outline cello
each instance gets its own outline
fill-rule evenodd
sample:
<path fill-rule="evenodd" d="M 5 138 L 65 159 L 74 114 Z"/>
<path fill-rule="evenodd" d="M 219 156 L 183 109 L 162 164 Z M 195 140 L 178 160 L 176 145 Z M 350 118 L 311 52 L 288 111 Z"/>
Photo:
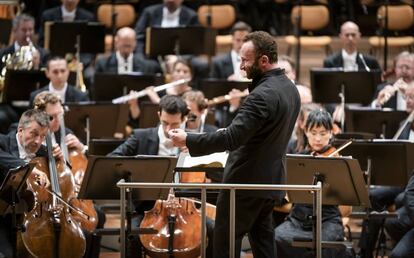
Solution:
<path fill-rule="evenodd" d="M 80 188 L 87 166 L 88 161 L 84 154 L 80 153 L 75 150 L 69 150 L 65 142 L 65 128 L 63 114 L 60 120 L 60 145 L 63 153 L 65 165 L 67 161 L 71 164 L 71 169 L 75 182 L 75 197 L 78 195 Z M 82 213 L 76 212 L 72 212 L 73 217 L 80 225 L 83 229 L 89 232 L 93 232 L 96 228 L 98 223 L 98 216 L 96 211 L 92 200 L 82 200 L 74 197 L 69 203 L 73 206 L 78 210 L 82 210 Z"/>
<path fill-rule="evenodd" d="M 150 211 L 146 211 L 144 218 L 139 227 L 148 228 L 153 228 L 159 232 L 153 235 L 140 235 L 140 240 L 150 257 L 155 258 L 175 257 L 178 258 L 195 258 L 200 256 L 201 240 L 201 215 L 199 210 L 197 210 L 192 200 L 177 198 L 171 190 L 167 200 L 157 200 L 154 206 Z"/>
<path fill-rule="evenodd" d="M 42 158 L 35 158 L 32 162 L 36 163 L 36 168 L 48 174 L 51 185 L 51 190 L 39 187 L 36 181 L 28 181 L 29 187 L 34 191 L 35 201 L 34 207 L 30 212 L 26 213 L 23 224 L 26 230 L 22 234 L 22 239 L 25 246 L 32 256 L 44 258 L 65 258 L 82 257 L 86 248 L 86 241 L 80 226 L 72 217 L 66 204 L 75 196 L 74 187 L 74 180 L 71 172 L 61 160 L 55 160 L 52 153 L 52 143 L 50 131 L 48 134 L 46 140 L 48 159 Z"/>

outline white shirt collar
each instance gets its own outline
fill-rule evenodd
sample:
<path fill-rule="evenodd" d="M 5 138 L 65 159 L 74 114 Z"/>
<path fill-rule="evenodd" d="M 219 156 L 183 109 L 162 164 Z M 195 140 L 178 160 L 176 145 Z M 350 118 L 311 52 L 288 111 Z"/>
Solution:
<path fill-rule="evenodd" d="M 120 53 L 119 51 L 116 51 L 116 55 L 118 67 L 118 74 L 122 74 L 129 73 L 133 72 L 133 53 L 129 54 L 129 55 L 125 61 L 125 59 Z"/>
<path fill-rule="evenodd" d="M 62 90 L 58 90 L 54 88 L 51 82 L 50 82 L 48 86 L 50 92 L 53 92 L 59 95 L 62 101 L 62 103 L 65 103 L 65 96 L 68 85 L 66 82 Z"/>
<path fill-rule="evenodd" d="M 28 162 L 36 156 L 36 154 L 34 153 L 30 153 L 26 152 L 25 148 L 22 145 L 19 140 L 18 133 L 16 133 L 16 139 L 18 147 L 19 154 L 19 158 L 27 162 Z"/>
<path fill-rule="evenodd" d="M 408 140 L 414 142 L 414 132 L 411 128 L 409 135 Z"/>
<path fill-rule="evenodd" d="M 406 110 L 406 101 L 402 93 L 398 90 L 396 94 L 396 102 L 397 100 L 396 108 L 397 110 L 404 111 Z"/>
<path fill-rule="evenodd" d="M 159 146 L 158 155 L 167 156 L 177 156 L 179 151 L 179 149 L 178 148 L 173 146 L 172 143 L 172 141 L 165 136 L 161 125 L 158 126 L 158 130 Z"/>
<path fill-rule="evenodd" d="M 68 11 L 62 4 L 61 8 L 62 12 L 62 20 L 65 21 L 74 21 L 75 19 L 76 12 L 76 8 L 72 11 Z"/>
<path fill-rule="evenodd" d="M 161 27 L 178 27 L 179 25 L 179 18 L 181 10 L 181 8 L 180 7 L 172 13 L 168 11 L 167 7 L 164 6 L 163 9 L 163 14 L 162 18 Z"/>
<path fill-rule="evenodd" d="M 357 55 L 357 51 L 353 52 L 352 54 L 348 54 L 344 49 L 342 49 L 343 67 L 345 71 L 356 71 L 358 70 L 358 66 L 356 61 Z"/>

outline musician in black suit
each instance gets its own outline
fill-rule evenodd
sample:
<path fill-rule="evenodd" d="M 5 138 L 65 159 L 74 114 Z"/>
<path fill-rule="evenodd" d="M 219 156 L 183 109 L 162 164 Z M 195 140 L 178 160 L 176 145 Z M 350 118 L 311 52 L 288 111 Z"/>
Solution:
<path fill-rule="evenodd" d="M 399 217 L 386 219 L 385 226 L 387 232 L 396 243 L 396 244 L 389 256 L 391 258 L 414 257 L 414 244 L 413 246 L 414 238 L 414 175 L 412 175 L 407 185 L 403 194 L 403 206 L 397 210 L 398 216 Z"/>
<path fill-rule="evenodd" d="M 361 35 L 358 25 L 350 21 L 348 21 L 341 25 L 341 30 L 339 36 L 342 42 L 342 50 L 327 57 L 324 61 L 323 67 L 330 68 L 338 67 L 342 68 L 348 71 L 364 71 L 379 70 L 381 69 L 377 60 L 370 56 L 360 53 L 357 48 Z"/>
<path fill-rule="evenodd" d="M 158 4 L 146 7 L 143 11 L 135 27 L 137 38 L 138 43 L 137 48 L 137 53 L 143 53 L 144 49 L 146 27 L 174 27 L 192 25 L 198 25 L 198 18 L 197 13 L 193 10 L 187 7 L 182 5 L 183 0 L 164 0 L 164 4 Z"/>
<path fill-rule="evenodd" d="M 7 172 L 13 168 L 24 165 L 36 156 L 45 156 L 45 150 L 41 147 L 47 133 L 49 119 L 46 113 L 36 110 L 28 110 L 21 115 L 17 131 L 13 130 L 9 134 L 5 135 L 0 134 L 0 182 L 3 182 Z M 12 238 L 12 219 L 10 214 L 6 215 L 0 217 L 0 257 L 13 257 Z M 49 182 L 46 174 L 34 167 L 30 176 L 34 180 L 38 179 L 41 186 L 47 186 Z M 62 157 L 62 153 L 57 146 L 54 150 L 55 157 Z"/>
<path fill-rule="evenodd" d="M 60 57 L 54 57 L 48 61 L 46 71 L 46 75 L 50 80 L 49 84 L 37 90 L 33 91 L 30 95 L 30 106 L 33 106 L 33 102 L 36 95 L 44 91 L 50 91 L 55 93 L 59 96 L 63 103 L 89 101 L 89 98 L 87 94 L 77 89 L 73 86 L 68 84 L 67 82 L 69 75 L 69 71 L 68 66 L 66 60 Z"/>
<path fill-rule="evenodd" d="M 33 44 L 33 40 L 34 32 L 35 21 L 33 17 L 29 15 L 25 14 L 21 14 L 16 16 L 13 20 L 13 25 L 12 29 L 14 36 L 14 40 L 13 44 L 0 50 L 0 71 L 5 65 L 2 59 L 5 56 L 9 54 L 12 55 L 16 52 L 19 51 L 22 46 L 27 46 L 31 45 L 33 47 L 31 52 L 33 59 L 33 69 L 38 69 L 42 66 L 45 66 L 49 53 L 43 48 Z"/>
<path fill-rule="evenodd" d="M 136 47 L 136 34 L 134 30 L 128 27 L 124 27 L 119 29 L 116 35 L 115 40 L 115 46 L 116 52 L 111 54 L 110 56 L 101 58 L 97 60 L 95 67 L 95 73 L 112 73 L 119 74 L 135 72 L 140 72 L 144 74 L 150 74 L 161 73 L 161 70 L 157 62 L 150 60 L 146 60 L 143 55 L 133 53 Z"/>
<path fill-rule="evenodd" d="M 202 134 L 188 134 L 181 130 L 176 129 L 169 132 L 174 144 L 180 147 L 187 146 L 191 155 L 195 156 L 222 151 L 229 150 L 230 154 L 225 168 L 223 182 L 243 184 L 280 184 L 284 182 L 285 176 L 285 160 L 286 148 L 294 126 L 300 107 L 300 98 L 297 90 L 293 83 L 286 77 L 283 70 L 277 68 L 277 45 L 272 36 L 265 32 L 259 31 L 248 34 L 245 38 L 240 52 L 241 60 L 241 68 L 253 82 L 249 89 L 250 94 L 246 98 L 230 126 L 214 133 Z M 235 228 L 236 247 L 235 252 L 237 258 L 240 254 L 241 242 L 244 235 L 248 233 L 254 257 L 276 257 L 274 235 L 272 224 L 272 213 L 274 205 L 281 202 L 285 194 L 281 191 L 245 191 L 239 190 L 236 195 Z M 218 198 L 214 237 L 214 257 L 229 257 L 229 191 L 221 191 Z"/>
<path fill-rule="evenodd" d="M 94 15 L 90 12 L 82 8 L 78 7 L 79 0 L 61 0 L 62 4 L 63 5 L 59 6 L 45 10 L 41 16 L 41 22 L 39 32 L 39 36 L 38 43 L 43 46 L 44 42 L 44 30 L 45 22 L 52 21 L 66 21 L 64 22 L 83 21 L 90 22 L 95 20 Z"/>
<path fill-rule="evenodd" d="M 391 108 L 395 110 L 405 110 L 406 104 L 404 97 L 404 91 L 408 84 L 412 83 L 414 80 L 414 54 L 410 53 L 406 51 L 399 53 L 394 60 L 394 64 L 395 82 L 393 83 L 387 81 L 377 86 L 377 87 L 373 103 L 371 104 L 374 106 Z"/>

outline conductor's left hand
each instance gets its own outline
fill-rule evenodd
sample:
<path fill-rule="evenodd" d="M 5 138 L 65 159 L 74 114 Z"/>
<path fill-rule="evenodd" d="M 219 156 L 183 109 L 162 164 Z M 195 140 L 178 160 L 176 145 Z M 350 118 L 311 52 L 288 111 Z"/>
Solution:
<path fill-rule="evenodd" d="M 187 133 L 182 129 L 173 129 L 168 132 L 169 136 L 169 137 L 172 141 L 174 145 L 174 146 L 179 147 L 181 148 L 186 146 L 186 141 Z"/>

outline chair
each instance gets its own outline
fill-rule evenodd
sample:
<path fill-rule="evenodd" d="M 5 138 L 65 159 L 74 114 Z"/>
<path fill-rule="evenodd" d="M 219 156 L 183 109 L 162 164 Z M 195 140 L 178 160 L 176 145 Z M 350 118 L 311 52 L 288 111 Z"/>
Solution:
<path fill-rule="evenodd" d="M 329 17 L 329 11 L 327 7 L 323 5 L 314 5 L 308 6 L 302 5 L 304 6 L 296 6 L 292 9 L 291 16 L 291 21 L 295 27 L 296 26 L 299 18 L 299 13 L 301 13 L 301 21 L 300 28 L 307 31 L 312 32 L 322 29 L 328 25 L 330 20 Z M 324 47 L 326 54 L 329 54 L 331 51 L 330 45 L 333 39 L 329 36 L 315 36 L 310 35 L 306 36 L 300 36 L 300 47 Z M 298 43 L 297 37 L 293 35 L 285 36 L 285 40 L 288 45 L 288 56 L 290 54 L 292 47 L 297 45 Z"/>
<path fill-rule="evenodd" d="M 414 15 L 413 8 L 408 5 L 394 5 L 396 6 L 388 5 L 388 31 L 393 32 L 393 36 L 388 36 L 387 41 L 388 47 L 393 48 L 407 48 L 411 50 L 414 43 L 414 37 L 410 35 L 411 36 L 399 36 L 399 33 L 412 27 L 414 23 Z M 371 52 L 374 52 L 374 50 L 384 46 L 384 38 L 379 36 L 374 36 L 369 38 L 369 43 L 371 47 Z M 385 25 L 386 7 L 382 6 L 377 10 L 377 15 L 380 27 L 383 31 Z"/>
<path fill-rule="evenodd" d="M 228 4 L 224 5 L 210 5 L 212 6 L 204 5 L 200 6 L 198 10 L 198 15 L 199 21 L 201 25 L 206 27 L 208 26 L 207 21 L 207 17 L 210 10 L 211 10 L 211 23 L 212 21 L 211 27 L 219 30 L 228 29 L 235 23 L 236 19 L 236 12 L 234 6 Z M 232 39 L 231 35 L 216 35 L 216 42 L 217 48 L 222 48 L 231 47 Z"/>
<path fill-rule="evenodd" d="M 98 7 L 97 12 L 97 17 L 98 21 L 105 25 L 105 27 L 109 29 L 112 28 L 112 11 L 114 10 L 117 15 L 116 18 L 116 29 L 127 26 L 132 26 L 134 23 L 136 18 L 135 11 L 133 6 L 129 4 L 117 4 L 113 5 L 109 4 L 103 4 Z M 105 40 L 105 47 L 106 51 L 110 50 L 112 45 L 113 40 L 111 35 L 106 35 Z"/>

